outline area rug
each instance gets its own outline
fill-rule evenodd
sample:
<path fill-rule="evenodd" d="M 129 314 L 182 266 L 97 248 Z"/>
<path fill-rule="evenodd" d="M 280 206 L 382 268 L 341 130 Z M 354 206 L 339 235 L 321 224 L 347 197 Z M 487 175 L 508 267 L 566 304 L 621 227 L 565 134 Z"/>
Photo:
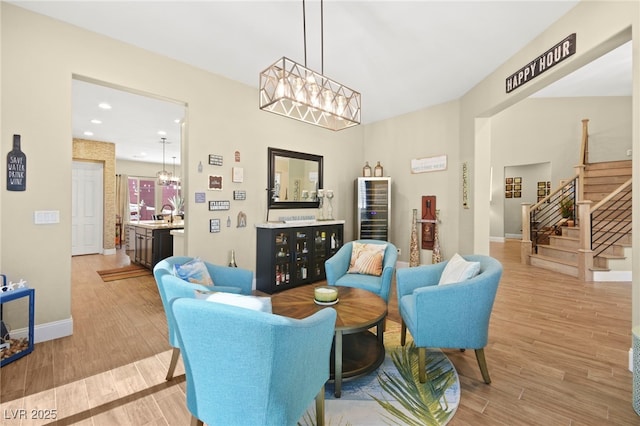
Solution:
<path fill-rule="evenodd" d="M 108 282 L 112 281 L 151 275 L 152 271 L 140 265 L 135 264 L 131 264 L 124 267 L 107 270 L 96 271 L 100 276 L 104 282 Z"/>
<path fill-rule="evenodd" d="M 427 351 L 427 383 L 421 384 L 418 378 L 418 359 L 417 348 L 409 341 L 405 347 L 399 346 L 399 325 L 388 321 L 385 336 L 386 357 L 382 365 L 375 371 L 365 376 L 343 382 L 341 398 L 335 398 L 333 383 L 329 382 L 325 387 L 325 421 L 327 425 L 336 426 L 417 425 L 446 425 L 454 415 L 460 400 L 460 385 L 457 372 L 447 357 L 437 349 Z M 315 424 L 315 402 L 300 421 L 301 425 L 310 426 Z"/>

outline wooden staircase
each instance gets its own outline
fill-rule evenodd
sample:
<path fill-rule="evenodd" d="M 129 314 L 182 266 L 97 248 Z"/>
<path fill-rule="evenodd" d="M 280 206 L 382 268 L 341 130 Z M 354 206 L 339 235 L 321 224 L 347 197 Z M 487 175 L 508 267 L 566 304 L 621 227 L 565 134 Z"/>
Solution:
<path fill-rule="evenodd" d="M 557 226 L 561 235 L 550 235 L 547 244 L 537 244 L 537 253 L 531 253 L 529 261 L 531 265 L 577 277 L 585 276 L 584 271 L 580 271 L 581 266 L 580 257 L 580 235 L 582 231 L 580 227 Z M 632 164 L 630 160 L 599 163 L 586 164 L 584 168 L 583 186 L 580 199 L 592 201 L 592 206 L 596 205 L 618 189 L 632 177 Z M 626 232 L 618 237 L 613 234 L 613 239 L 621 238 L 600 253 L 594 256 L 591 271 L 609 271 L 609 259 L 624 259 L 624 247 L 631 247 L 631 234 Z M 606 231 L 601 238 L 610 238 L 612 234 L 620 233 L 627 225 L 630 229 L 630 216 L 624 212 L 619 212 L 617 207 L 609 207 L 604 210 L 609 213 L 608 217 L 629 217 L 625 219 L 610 219 L 594 220 L 591 224 L 592 229 L 588 230 L 589 236 L 592 230 L 601 230 Z M 631 195 L 630 191 L 624 197 L 630 199 Z M 599 242 L 593 241 L 594 246 Z"/>

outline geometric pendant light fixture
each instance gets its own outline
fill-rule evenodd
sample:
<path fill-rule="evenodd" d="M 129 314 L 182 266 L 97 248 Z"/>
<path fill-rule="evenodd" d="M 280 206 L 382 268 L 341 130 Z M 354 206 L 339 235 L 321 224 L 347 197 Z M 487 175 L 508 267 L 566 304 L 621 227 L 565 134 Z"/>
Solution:
<path fill-rule="evenodd" d="M 170 184 L 172 179 L 172 174 L 166 170 L 165 163 L 165 158 L 166 138 L 161 138 L 161 142 L 163 145 L 163 166 L 161 171 L 156 174 L 157 178 L 157 184 L 160 186 L 166 186 Z"/>
<path fill-rule="evenodd" d="M 321 58 L 322 68 L 320 74 L 306 67 L 306 27 L 305 4 L 303 0 L 303 15 L 304 49 L 305 62 L 304 66 L 285 57 L 279 59 L 265 70 L 260 73 L 259 100 L 260 109 L 336 131 L 360 124 L 361 114 L 361 94 L 323 75 L 323 1 L 321 0 Z"/>

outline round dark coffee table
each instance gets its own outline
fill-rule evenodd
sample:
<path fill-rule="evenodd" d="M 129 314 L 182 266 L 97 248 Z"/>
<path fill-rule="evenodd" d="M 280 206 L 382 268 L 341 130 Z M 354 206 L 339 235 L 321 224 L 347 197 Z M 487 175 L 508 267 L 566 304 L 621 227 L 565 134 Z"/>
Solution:
<path fill-rule="evenodd" d="M 383 299 L 371 292 L 357 288 L 343 287 L 338 287 L 338 303 L 331 305 L 337 312 L 334 340 L 330 364 L 335 387 L 335 397 L 341 397 L 341 387 L 343 379 L 358 377 L 378 368 L 384 360 L 385 353 L 383 338 L 383 327 L 387 312 L 387 306 Z M 273 313 L 292 318 L 301 319 L 327 307 L 314 303 L 314 288 L 325 283 L 319 283 L 310 285 L 304 285 L 271 295 Z M 376 326 L 376 334 L 369 330 Z"/>

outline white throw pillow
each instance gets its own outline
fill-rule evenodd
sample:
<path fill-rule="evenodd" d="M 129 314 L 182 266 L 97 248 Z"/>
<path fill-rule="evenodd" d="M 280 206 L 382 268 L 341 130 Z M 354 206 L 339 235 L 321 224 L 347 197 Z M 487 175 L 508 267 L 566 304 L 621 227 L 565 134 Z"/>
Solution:
<path fill-rule="evenodd" d="M 451 284 L 461 282 L 471 278 L 478 274 L 480 270 L 480 262 L 472 262 L 466 261 L 463 257 L 456 253 L 448 262 L 440 278 L 439 285 Z"/>
<path fill-rule="evenodd" d="M 267 297 L 252 296 L 232 293 L 219 292 L 215 292 L 206 297 L 206 301 L 221 303 L 263 312 L 272 313 L 272 308 L 271 299 Z"/>

